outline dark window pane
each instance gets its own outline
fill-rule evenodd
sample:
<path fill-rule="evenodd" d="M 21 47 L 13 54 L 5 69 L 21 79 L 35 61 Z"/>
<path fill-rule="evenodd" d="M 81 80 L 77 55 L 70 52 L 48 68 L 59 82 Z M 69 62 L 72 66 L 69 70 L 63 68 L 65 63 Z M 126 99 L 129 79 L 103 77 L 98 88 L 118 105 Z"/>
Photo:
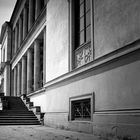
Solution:
<path fill-rule="evenodd" d="M 86 42 L 90 41 L 91 39 L 91 26 L 88 26 L 86 29 Z"/>
<path fill-rule="evenodd" d="M 72 112 L 71 110 L 72 114 L 72 120 L 90 120 L 91 118 L 91 103 L 90 99 L 86 99 L 82 100 L 72 101 Z"/>
<path fill-rule="evenodd" d="M 90 8 L 90 0 L 86 0 L 86 13 Z"/>
<path fill-rule="evenodd" d="M 80 31 L 84 29 L 84 18 L 83 16 L 80 20 Z"/>
<path fill-rule="evenodd" d="M 80 44 L 81 46 L 84 42 L 84 31 L 80 32 Z"/>
<path fill-rule="evenodd" d="M 86 27 L 91 24 L 91 22 L 90 11 L 86 13 Z"/>
<path fill-rule="evenodd" d="M 80 16 L 81 18 L 84 14 L 84 4 L 81 4 L 80 7 Z"/>

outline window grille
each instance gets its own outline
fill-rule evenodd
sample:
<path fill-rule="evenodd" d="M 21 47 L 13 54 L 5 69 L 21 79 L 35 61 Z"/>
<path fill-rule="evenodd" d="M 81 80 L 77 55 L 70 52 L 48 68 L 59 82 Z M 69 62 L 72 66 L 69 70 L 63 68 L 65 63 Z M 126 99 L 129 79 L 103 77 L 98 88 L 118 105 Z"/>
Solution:
<path fill-rule="evenodd" d="M 70 119 L 75 120 L 91 120 L 91 99 L 89 98 L 87 99 L 85 99 L 73 101 L 71 103 L 72 107 L 70 108 L 72 109 L 71 112 L 72 118 Z"/>

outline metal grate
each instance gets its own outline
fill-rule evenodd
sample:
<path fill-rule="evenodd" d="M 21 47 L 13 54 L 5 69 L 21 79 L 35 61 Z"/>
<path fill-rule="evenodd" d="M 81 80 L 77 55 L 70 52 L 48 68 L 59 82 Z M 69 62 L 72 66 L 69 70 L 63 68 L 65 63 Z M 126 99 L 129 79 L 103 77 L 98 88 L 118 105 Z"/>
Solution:
<path fill-rule="evenodd" d="M 79 100 L 75 101 L 72 101 L 72 120 L 91 120 L 91 103 L 90 98 L 88 99 Z"/>

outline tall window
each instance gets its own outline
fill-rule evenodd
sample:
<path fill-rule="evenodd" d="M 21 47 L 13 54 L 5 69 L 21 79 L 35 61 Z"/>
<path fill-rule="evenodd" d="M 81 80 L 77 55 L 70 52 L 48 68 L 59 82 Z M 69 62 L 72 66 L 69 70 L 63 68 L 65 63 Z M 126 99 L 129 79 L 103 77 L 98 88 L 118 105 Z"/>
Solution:
<path fill-rule="evenodd" d="M 90 15 L 90 0 L 76 0 L 75 3 L 75 28 L 76 40 L 75 49 L 88 42 L 91 40 L 91 22 L 90 18 L 91 20 Z"/>
<path fill-rule="evenodd" d="M 74 43 L 74 62 L 75 60 L 74 67 L 76 68 L 80 67 L 88 63 L 92 60 L 92 56 L 91 41 L 91 7 L 91 0 L 73 0 L 73 19 L 74 23 L 73 27 L 74 31 L 73 33 Z"/>

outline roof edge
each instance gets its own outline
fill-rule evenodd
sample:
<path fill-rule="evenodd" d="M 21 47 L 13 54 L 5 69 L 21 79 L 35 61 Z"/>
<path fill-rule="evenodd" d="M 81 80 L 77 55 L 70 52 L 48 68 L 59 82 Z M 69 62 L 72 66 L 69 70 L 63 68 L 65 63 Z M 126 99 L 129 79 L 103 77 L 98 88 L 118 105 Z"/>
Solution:
<path fill-rule="evenodd" d="M 7 27 L 10 27 L 10 22 L 6 21 L 2 26 L 1 30 L 0 39 L 0 44 L 2 44 L 2 41 Z"/>
<path fill-rule="evenodd" d="M 23 0 L 17 0 L 15 4 L 14 9 L 11 16 L 10 21 L 10 22 L 12 25 L 15 17 L 16 12 L 17 14 L 17 10 L 19 6 L 22 1 Z"/>

